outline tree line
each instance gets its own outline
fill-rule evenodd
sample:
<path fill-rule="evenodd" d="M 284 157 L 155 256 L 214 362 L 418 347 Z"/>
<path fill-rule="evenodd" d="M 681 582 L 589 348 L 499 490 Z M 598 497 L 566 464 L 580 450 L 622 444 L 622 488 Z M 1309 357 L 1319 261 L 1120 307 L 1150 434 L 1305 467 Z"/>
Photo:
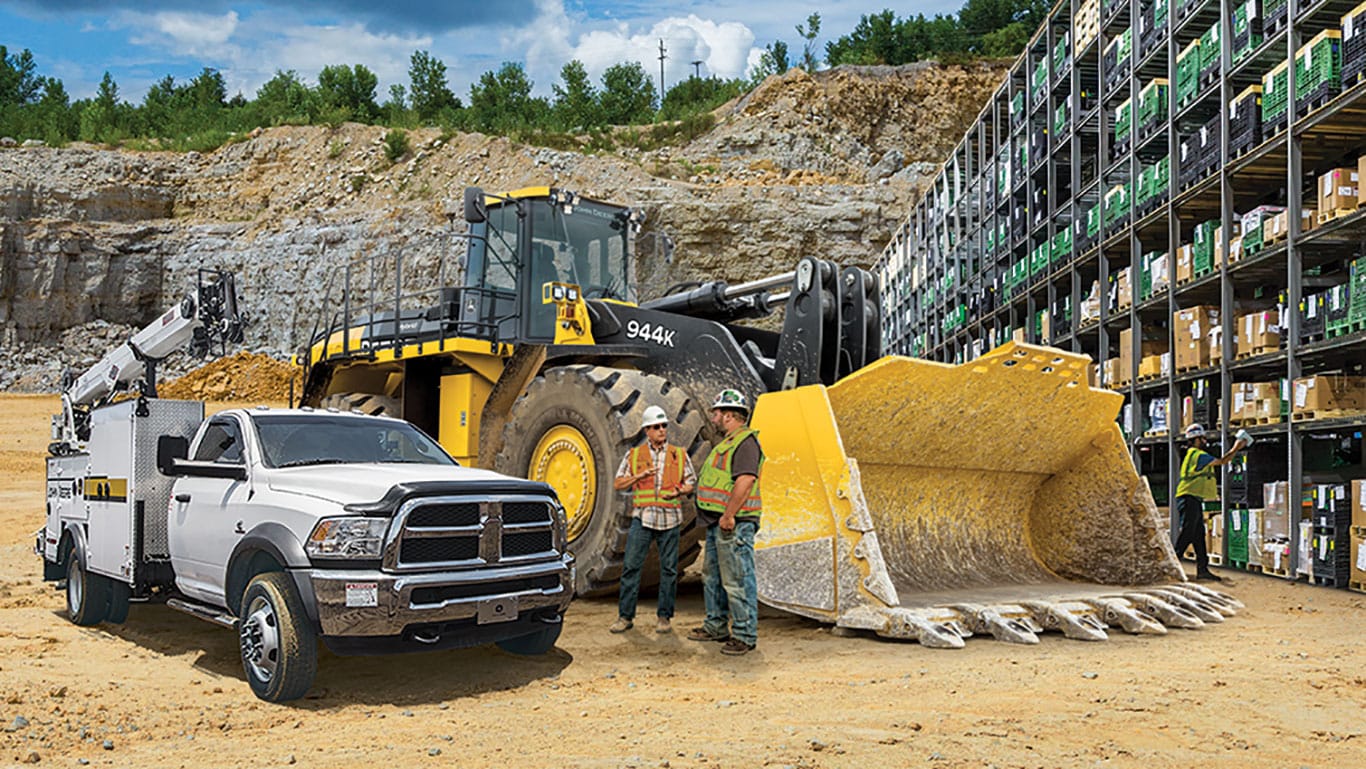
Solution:
<path fill-rule="evenodd" d="M 624 62 L 609 67 L 595 84 L 580 60 L 565 63 L 549 97 L 533 95 L 533 83 L 520 63 L 508 62 L 476 79 L 464 101 L 449 89 L 446 64 L 428 51 L 417 50 L 410 56 L 407 84 L 393 84 L 381 102 L 376 74 L 362 64 L 325 66 L 311 85 L 294 70 L 278 71 L 249 98 L 240 92 L 230 97 L 223 74 L 209 67 L 184 82 L 168 75 L 152 85 L 138 104 L 125 99 L 113 77 L 106 71 L 94 97 L 72 100 L 60 79 L 40 74 L 29 49 L 13 54 L 0 44 L 0 135 L 61 145 L 74 140 L 187 150 L 214 148 L 257 127 L 358 122 L 398 128 L 436 126 L 455 131 L 477 131 L 554 144 L 553 136 L 607 137 L 611 126 L 671 123 L 670 131 L 700 132 L 710 128 L 710 111 L 755 86 L 769 75 L 797 66 L 813 72 L 823 64 L 815 45 L 821 29 L 819 13 L 795 26 L 802 50 L 792 57 L 785 41 L 773 41 L 763 51 L 758 65 L 743 78 L 689 77 L 660 94 L 641 62 Z M 852 31 L 825 45 L 824 64 L 900 64 L 936 57 L 1006 56 L 1019 52 L 1048 9 L 1042 0 L 969 0 L 956 16 L 898 18 L 891 10 L 864 16 Z"/>

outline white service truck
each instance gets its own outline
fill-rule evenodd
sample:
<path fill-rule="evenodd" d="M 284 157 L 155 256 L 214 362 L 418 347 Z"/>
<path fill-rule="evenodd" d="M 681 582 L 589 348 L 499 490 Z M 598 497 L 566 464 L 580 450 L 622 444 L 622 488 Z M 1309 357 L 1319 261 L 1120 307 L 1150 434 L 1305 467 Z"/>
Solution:
<path fill-rule="evenodd" d="M 154 378 L 141 380 L 141 394 L 111 403 L 112 396 L 146 372 L 118 357 L 122 371 L 93 370 L 74 382 L 99 380 L 110 387 L 66 391 L 47 465 L 47 518 L 34 543 L 48 580 L 64 582 L 69 618 L 79 625 L 126 621 L 131 602 L 154 601 L 238 631 L 245 678 L 258 698 L 279 702 L 303 696 L 314 679 L 319 640 L 337 654 L 366 654 L 428 650 L 493 643 L 512 653 L 539 654 L 554 648 L 573 589 L 573 558 L 567 551 L 564 511 L 550 486 L 458 465 L 436 442 L 404 420 L 332 410 L 240 408 L 206 416 L 203 402 L 156 399 Z M 234 295 L 227 323 L 221 309 L 200 312 L 214 292 L 232 292 L 231 280 L 201 278 L 199 297 L 187 299 L 147 329 L 182 326 L 181 340 L 241 339 Z M 171 334 L 158 345 L 136 343 L 146 330 L 130 341 L 137 364 L 149 364 L 174 346 Z"/>

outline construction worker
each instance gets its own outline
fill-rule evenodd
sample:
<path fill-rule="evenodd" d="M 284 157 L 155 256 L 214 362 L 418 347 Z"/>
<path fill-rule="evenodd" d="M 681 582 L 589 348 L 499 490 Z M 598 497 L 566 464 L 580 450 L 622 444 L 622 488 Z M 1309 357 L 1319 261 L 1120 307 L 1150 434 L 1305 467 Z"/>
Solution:
<path fill-rule="evenodd" d="M 724 642 L 722 653 L 742 656 L 757 646 L 757 589 L 754 565 L 754 538 L 759 527 L 761 510 L 760 475 L 764 459 L 757 432 L 748 427 L 749 408 L 745 396 L 735 389 L 725 389 L 718 395 L 711 412 L 712 422 L 726 434 L 708 456 L 699 475 L 697 505 L 699 522 L 707 526 L 706 547 L 703 569 L 706 619 L 703 625 L 689 632 L 690 640 Z"/>
<path fill-rule="evenodd" d="M 627 453 L 617 471 L 613 487 L 618 490 L 632 489 L 632 518 L 627 539 L 619 591 L 619 617 L 609 630 L 619 634 L 633 627 L 641 578 L 641 570 L 653 542 L 656 548 L 660 564 L 656 633 L 672 632 L 671 619 L 674 613 L 678 568 L 678 551 L 682 517 L 682 498 L 695 489 L 697 480 L 686 451 L 682 448 L 668 443 L 668 417 L 662 408 L 650 405 L 643 413 L 641 428 L 648 440 Z"/>
<path fill-rule="evenodd" d="M 1204 525 L 1204 502 L 1218 500 L 1218 492 L 1215 468 L 1228 463 L 1251 442 L 1245 431 L 1239 431 L 1237 440 L 1228 452 L 1217 459 L 1205 450 L 1208 442 L 1204 428 L 1199 423 L 1189 425 L 1183 434 L 1190 444 L 1181 463 L 1180 477 L 1176 491 L 1176 502 L 1180 520 L 1180 528 L 1173 545 L 1179 559 L 1188 547 L 1193 545 L 1195 549 L 1197 573 L 1195 579 L 1205 581 L 1222 581 L 1210 571 Z"/>

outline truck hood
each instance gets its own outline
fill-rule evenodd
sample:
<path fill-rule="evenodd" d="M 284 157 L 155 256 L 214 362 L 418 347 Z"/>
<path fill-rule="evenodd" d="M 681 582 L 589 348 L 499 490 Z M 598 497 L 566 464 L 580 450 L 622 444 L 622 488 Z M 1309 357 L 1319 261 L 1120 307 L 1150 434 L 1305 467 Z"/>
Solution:
<path fill-rule="evenodd" d="M 450 485 L 450 492 L 459 492 L 461 486 L 468 486 L 471 492 L 483 491 L 492 486 L 507 493 L 513 486 L 521 493 L 543 494 L 547 492 L 544 485 L 507 476 L 487 470 L 454 466 L 384 463 L 319 465 L 269 470 L 268 486 L 273 491 L 305 495 L 341 504 L 377 502 L 397 485 L 426 487 L 433 484 Z"/>

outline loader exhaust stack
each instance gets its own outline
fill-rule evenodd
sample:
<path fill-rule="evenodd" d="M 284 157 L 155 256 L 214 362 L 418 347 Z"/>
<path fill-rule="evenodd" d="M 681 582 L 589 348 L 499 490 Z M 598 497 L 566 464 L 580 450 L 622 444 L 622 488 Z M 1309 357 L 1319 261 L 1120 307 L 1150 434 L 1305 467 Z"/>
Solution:
<path fill-rule="evenodd" d="M 1087 357 L 1043 347 L 1009 343 L 972 362 L 956 366 L 899 357 L 887 357 L 835 383 L 761 395 L 753 417 L 767 455 L 763 478 L 765 521 L 755 546 L 760 598 L 770 605 L 827 622 L 942 647 L 958 647 L 968 635 L 986 633 L 1003 640 L 1033 644 L 1041 631 L 1058 631 L 1078 640 L 1104 640 L 1108 625 L 1133 633 L 1162 633 L 1167 625 L 1192 628 L 1236 610 L 1236 600 L 1186 581 L 1146 483 L 1137 475 L 1116 421 L 1123 397 L 1086 386 Z"/>

